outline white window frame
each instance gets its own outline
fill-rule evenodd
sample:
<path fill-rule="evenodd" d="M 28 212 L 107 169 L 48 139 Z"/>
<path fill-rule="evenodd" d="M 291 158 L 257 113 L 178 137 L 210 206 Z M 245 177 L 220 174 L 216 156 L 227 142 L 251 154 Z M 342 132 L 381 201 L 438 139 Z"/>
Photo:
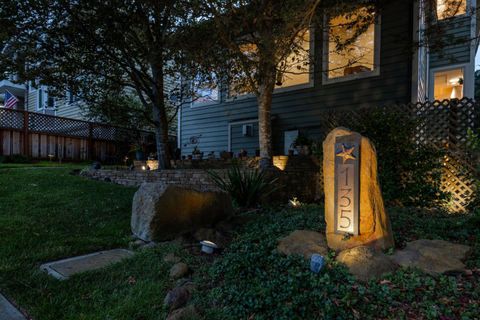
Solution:
<path fill-rule="evenodd" d="M 314 68 L 315 62 L 315 28 L 309 28 L 310 35 L 309 54 L 310 58 L 309 71 L 309 81 L 306 83 L 277 88 L 274 89 L 273 94 L 275 94 L 304 89 L 310 88 L 314 87 L 315 83 L 315 66 Z M 230 90 L 230 85 L 228 85 L 226 92 L 227 95 L 226 102 L 234 102 L 238 100 L 241 100 L 255 97 L 255 94 L 251 93 L 247 93 L 235 96 L 231 96 L 229 92 Z"/>
<path fill-rule="evenodd" d="M 217 105 L 221 104 L 222 100 L 222 91 L 221 82 L 217 80 L 217 84 L 218 98 L 217 100 L 213 100 L 208 102 L 194 103 L 196 102 L 192 99 L 190 102 L 190 108 L 199 108 Z M 192 85 L 193 81 L 190 81 L 189 84 L 190 88 L 192 88 Z"/>
<path fill-rule="evenodd" d="M 47 108 L 46 103 L 47 105 L 48 99 L 48 89 L 44 86 L 40 86 L 40 87 L 35 90 L 37 90 L 36 109 L 37 112 L 46 113 L 46 110 L 53 111 L 55 116 L 57 113 L 57 99 L 54 98 L 54 104 L 53 108 Z M 40 92 L 42 92 L 42 99 L 40 99 Z"/>
<path fill-rule="evenodd" d="M 473 98 L 474 92 L 473 84 L 475 79 L 472 79 L 468 69 L 471 65 L 470 63 L 462 63 L 458 64 L 441 67 L 431 68 L 429 70 L 428 91 L 428 95 L 427 100 L 434 101 L 434 84 L 435 76 L 434 78 L 435 73 L 458 69 L 463 69 L 463 97 Z"/>
<path fill-rule="evenodd" d="M 329 24 L 330 16 L 324 14 L 324 28 L 322 46 L 322 65 L 323 69 L 322 76 L 322 84 L 326 85 L 350 81 L 367 78 L 380 76 L 381 72 L 381 68 L 380 64 L 381 60 L 381 33 L 382 19 L 381 15 L 377 15 L 375 23 L 374 56 L 374 70 L 335 78 L 329 78 L 328 75 L 329 65 L 328 67 L 329 51 Z"/>

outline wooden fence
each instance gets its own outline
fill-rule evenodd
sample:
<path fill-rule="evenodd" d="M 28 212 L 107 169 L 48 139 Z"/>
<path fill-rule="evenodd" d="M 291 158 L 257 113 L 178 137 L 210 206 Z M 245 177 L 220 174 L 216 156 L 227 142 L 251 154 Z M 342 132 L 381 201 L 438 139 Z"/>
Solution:
<path fill-rule="evenodd" d="M 128 152 L 129 146 L 136 139 L 150 144 L 153 140 L 153 134 L 145 131 L 137 131 L 96 123 L 24 111 L 6 109 L 0 108 L 0 156 L 22 155 L 35 159 L 55 159 L 71 161 L 96 160 L 111 162 L 117 162 Z"/>

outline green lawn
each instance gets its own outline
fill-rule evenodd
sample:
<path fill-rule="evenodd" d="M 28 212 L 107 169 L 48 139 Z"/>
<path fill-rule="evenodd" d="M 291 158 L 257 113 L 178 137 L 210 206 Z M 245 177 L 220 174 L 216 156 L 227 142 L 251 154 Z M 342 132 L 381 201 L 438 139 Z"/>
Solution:
<path fill-rule="evenodd" d="M 160 249 L 139 253 L 135 258 L 102 271 L 76 276 L 62 283 L 38 271 L 39 265 L 44 262 L 110 248 L 127 247 L 130 240 L 130 224 L 131 202 L 135 189 L 90 180 L 69 174 L 72 169 L 78 169 L 79 165 L 66 165 L 60 168 L 45 168 L 28 165 L 17 166 L 3 165 L 0 169 L 0 290 L 38 320 L 60 319 L 163 319 L 165 315 L 161 307 L 167 284 L 164 276 L 169 267 L 161 263 Z"/>
<path fill-rule="evenodd" d="M 308 263 L 299 257 L 283 257 L 275 251 L 277 239 L 296 229 L 324 230 L 321 206 L 308 206 L 298 210 L 277 208 L 265 210 L 254 215 L 254 219 L 237 235 L 221 257 L 215 260 L 194 256 L 173 245 L 166 245 L 137 252 L 135 257 L 100 271 L 82 274 L 65 281 L 58 281 L 38 271 L 38 267 L 43 262 L 110 248 L 127 247 L 130 240 L 130 221 L 131 199 L 136 189 L 86 179 L 69 173 L 74 169 L 79 169 L 79 165 L 65 165 L 61 168 L 0 165 L 0 290 L 37 320 L 82 319 L 142 320 L 165 319 L 166 313 L 162 305 L 166 291 L 175 285 L 167 276 L 170 265 L 163 262 L 162 257 L 169 252 L 175 252 L 194 269 L 194 280 L 199 288 L 194 296 L 194 302 L 206 319 L 373 319 L 377 318 L 476 319 L 480 306 L 480 274 L 474 271 L 472 276 L 466 275 L 431 277 L 414 270 L 401 270 L 380 280 L 361 285 L 329 256 L 327 266 L 319 276 L 308 272 Z M 480 216 L 452 216 L 408 209 L 389 209 L 398 247 L 416 238 L 438 238 L 471 245 L 475 249 L 466 264 L 473 269 L 480 267 Z"/>

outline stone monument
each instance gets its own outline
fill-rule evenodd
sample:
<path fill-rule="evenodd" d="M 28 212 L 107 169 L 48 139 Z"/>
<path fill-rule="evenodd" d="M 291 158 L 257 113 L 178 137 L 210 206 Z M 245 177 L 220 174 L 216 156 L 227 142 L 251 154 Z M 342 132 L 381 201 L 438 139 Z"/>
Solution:
<path fill-rule="evenodd" d="M 394 242 L 391 227 L 384 205 L 378 178 L 376 150 L 369 139 L 346 128 L 339 127 L 330 132 L 323 143 L 323 163 L 326 230 L 327 243 L 330 248 L 338 251 L 359 246 L 366 246 L 383 250 L 394 246 Z"/>

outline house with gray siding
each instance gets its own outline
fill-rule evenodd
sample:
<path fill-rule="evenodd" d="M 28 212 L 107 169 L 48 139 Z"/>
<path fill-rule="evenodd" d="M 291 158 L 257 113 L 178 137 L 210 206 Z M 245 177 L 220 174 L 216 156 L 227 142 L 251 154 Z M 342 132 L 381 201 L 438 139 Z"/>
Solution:
<path fill-rule="evenodd" d="M 25 110 L 32 112 L 47 114 L 62 117 L 79 120 L 87 120 L 87 119 L 82 108 L 82 102 L 76 97 L 68 91 L 62 97 L 54 96 L 49 93 L 48 87 L 42 85 L 37 87 L 30 85 L 28 85 L 26 90 L 27 102 Z"/>
<path fill-rule="evenodd" d="M 314 138 L 321 132 L 320 114 L 326 110 L 340 108 L 355 108 L 466 97 L 474 97 L 474 59 L 477 49 L 476 0 L 462 0 L 453 14 L 446 15 L 448 0 L 439 0 L 429 8 L 424 0 L 389 1 L 366 32 L 357 38 L 354 44 L 341 52 L 332 51 L 331 37 L 340 37 L 349 30 L 341 29 L 348 16 L 324 17 L 325 27 L 311 29 L 305 33 L 305 45 L 309 50 L 311 58 L 308 73 L 301 75 L 285 75 L 281 85 L 277 86 L 273 97 L 272 118 L 274 152 L 278 155 L 287 154 L 295 138 L 302 133 Z M 221 151 L 229 151 L 237 154 L 243 149 L 253 156 L 258 148 L 258 108 L 255 96 L 247 93 L 231 95 L 228 84 L 221 83 L 215 88 L 206 88 L 205 99 L 197 99 L 181 108 L 178 119 L 178 146 L 185 156 L 191 154 L 195 146 L 206 154 L 213 152 L 218 156 Z M 445 33 L 440 35 L 446 42 L 442 50 L 431 50 L 428 44 L 427 14 L 434 13 L 434 23 L 444 27 Z M 349 59 L 355 63 L 343 63 Z"/>

